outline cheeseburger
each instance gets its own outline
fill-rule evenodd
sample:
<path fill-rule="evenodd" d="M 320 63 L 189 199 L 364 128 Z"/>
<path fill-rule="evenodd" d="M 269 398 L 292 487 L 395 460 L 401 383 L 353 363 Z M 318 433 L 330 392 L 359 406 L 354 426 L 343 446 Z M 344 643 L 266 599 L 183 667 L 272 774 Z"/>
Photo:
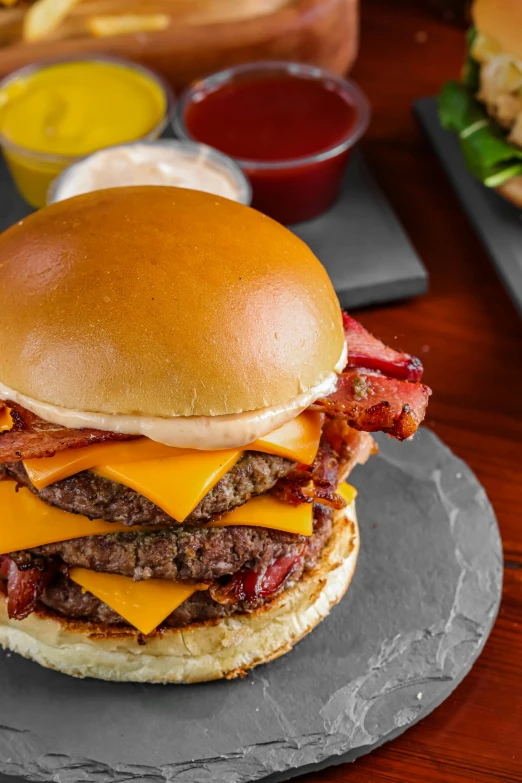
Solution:
<path fill-rule="evenodd" d="M 464 158 L 471 173 L 487 186 L 495 189 L 503 196 L 522 208 L 522 2 L 518 0 L 475 0 L 472 11 L 474 25 L 468 33 L 468 53 L 461 82 L 451 81 L 446 84 L 439 98 L 439 111 L 442 124 L 445 128 L 458 134 Z"/>
<path fill-rule="evenodd" d="M 412 436 L 423 418 L 431 390 L 420 383 L 421 362 L 385 346 L 341 310 L 325 270 L 304 243 L 279 224 L 248 207 L 209 194 L 167 187 L 128 187 L 89 193 L 45 208 L 7 230 L 0 238 L 0 641 L 5 648 L 72 676 L 146 682 L 192 682 L 241 675 L 252 667 L 282 655 L 324 618 L 346 590 L 354 572 L 359 546 L 354 489 L 344 483 L 352 468 L 375 451 L 371 432 L 381 430 L 401 440 Z"/>

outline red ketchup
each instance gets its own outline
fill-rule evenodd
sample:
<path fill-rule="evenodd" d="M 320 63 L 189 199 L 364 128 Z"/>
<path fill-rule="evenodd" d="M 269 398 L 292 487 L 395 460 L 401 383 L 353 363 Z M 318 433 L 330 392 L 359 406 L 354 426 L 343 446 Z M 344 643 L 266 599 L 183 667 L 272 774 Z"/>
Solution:
<path fill-rule="evenodd" d="M 365 97 L 354 84 L 314 67 L 281 63 L 255 63 L 230 69 L 199 82 L 182 96 L 175 123 L 178 134 L 207 144 L 218 149 L 236 160 L 250 180 L 253 190 L 252 206 L 286 224 L 308 220 L 327 210 L 337 198 L 342 178 L 351 150 L 366 128 L 369 120 L 369 108 Z"/>

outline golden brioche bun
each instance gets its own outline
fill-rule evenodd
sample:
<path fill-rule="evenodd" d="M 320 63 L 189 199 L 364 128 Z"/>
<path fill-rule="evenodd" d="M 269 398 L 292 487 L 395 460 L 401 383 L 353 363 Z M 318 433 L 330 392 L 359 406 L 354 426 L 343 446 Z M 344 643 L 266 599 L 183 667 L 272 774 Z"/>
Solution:
<path fill-rule="evenodd" d="M 159 683 L 192 683 L 224 678 L 233 678 L 260 664 L 277 658 L 287 652 L 325 617 L 344 594 L 354 573 L 359 547 L 359 537 L 354 503 L 335 514 L 333 532 L 317 566 L 271 603 L 253 613 L 197 624 L 181 629 L 167 629 L 161 636 L 149 638 L 145 646 L 137 644 L 138 632 L 131 628 L 69 620 L 41 609 L 20 622 L 7 617 L 6 601 L 0 598 L 0 645 L 44 666 L 77 677 L 92 677 L 105 680 Z"/>
<path fill-rule="evenodd" d="M 501 47 L 502 51 L 522 61 L 522 3 L 518 0 L 475 0 L 472 9 L 472 16 L 474 24 L 479 32 L 494 40 Z"/>
<path fill-rule="evenodd" d="M 48 206 L 16 224 L 0 236 L 0 383 L 37 401 L 77 411 L 162 417 L 231 414 L 284 403 L 324 381 L 341 357 L 344 341 L 339 303 L 325 270 L 306 245 L 287 229 L 253 209 L 213 195 L 185 189 L 151 186 L 122 188 L 94 192 Z"/>

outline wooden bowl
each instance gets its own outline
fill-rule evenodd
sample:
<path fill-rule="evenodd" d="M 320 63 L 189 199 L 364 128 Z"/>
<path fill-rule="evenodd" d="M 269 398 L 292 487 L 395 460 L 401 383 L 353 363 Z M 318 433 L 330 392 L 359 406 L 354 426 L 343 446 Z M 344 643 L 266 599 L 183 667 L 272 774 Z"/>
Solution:
<path fill-rule="evenodd" d="M 322 66 L 340 74 L 347 72 L 355 61 L 358 45 L 358 0 L 234 0 L 235 5 L 223 5 L 224 0 L 204 0 L 206 12 L 174 17 L 166 30 L 97 38 L 90 35 L 86 27 L 85 6 L 81 2 L 51 40 L 25 42 L 16 36 L 16 24 L 21 29 L 22 10 L 8 9 L 0 13 L 11 13 L 12 23 L 10 31 L 15 40 L 0 48 L 0 75 L 5 75 L 27 64 L 43 59 L 102 53 L 129 59 L 143 64 L 163 74 L 176 90 L 197 78 L 235 63 L 266 59 L 292 60 Z"/>

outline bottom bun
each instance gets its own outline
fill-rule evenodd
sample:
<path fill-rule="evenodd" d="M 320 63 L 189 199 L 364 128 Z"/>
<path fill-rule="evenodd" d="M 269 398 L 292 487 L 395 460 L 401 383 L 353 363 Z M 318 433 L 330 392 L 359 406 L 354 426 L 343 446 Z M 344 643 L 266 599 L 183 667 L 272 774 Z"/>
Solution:
<path fill-rule="evenodd" d="M 495 189 L 502 197 L 511 202 L 520 209 L 522 209 L 522 175 L 507 180 L 504 184 L 503 184 Z"/>
<path fill-rule="evenodd" d="M 71 620 L 41 608 L 22 621 L 10 620 L 7 615 L 6 601 L 0 599 L 0 645 L 42 665 L 76 677 L 92 677 L 105 680 L 159 683 L 190 683 L 242 676 L 251 668 L 274 659 L 286 653 L 324 618 L 345 593 L 354 572 L 359 548 L 359 536 L 354 503 L 335 513 L 333 531 L 316 567 L 273 601 L 250 614 L 238 615 L 176 629 L 167 628 L 163 633 L 148 638 L 145 646 L 138 643 L 139 633 L 131 627 L 115 626 Z"/>

